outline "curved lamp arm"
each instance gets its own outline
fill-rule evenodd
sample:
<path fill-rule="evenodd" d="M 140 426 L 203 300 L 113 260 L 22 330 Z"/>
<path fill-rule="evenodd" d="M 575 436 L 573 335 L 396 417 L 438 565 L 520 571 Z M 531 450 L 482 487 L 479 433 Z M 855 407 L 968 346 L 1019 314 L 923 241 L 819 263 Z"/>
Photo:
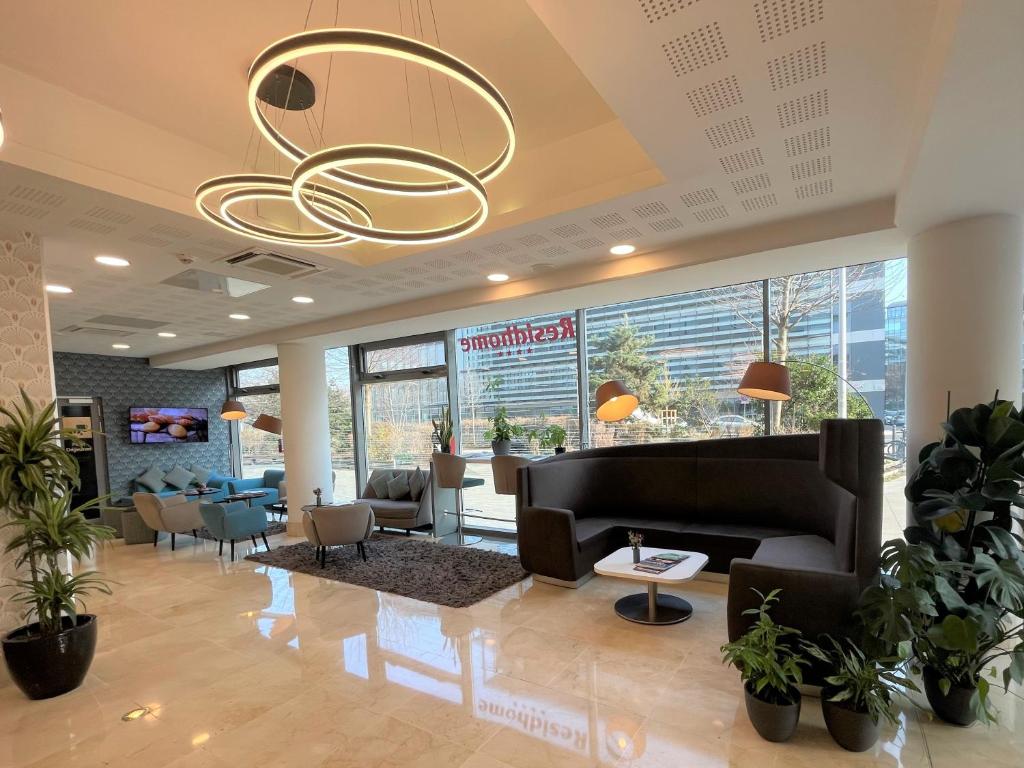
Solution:
<path fill-rule="evenodd" d="M 847 379 L 841 376 L 834 370 L 828 367 L 824 366 L 804 360 L 796 359 L 791 360 L 771 361 L 781 364 L 800 364 L 825 371 L 829 373 L 839 380 L 845 383 L 866 405 L 873 418 L 877 418 L 870 403 L 862 392 Z"/>

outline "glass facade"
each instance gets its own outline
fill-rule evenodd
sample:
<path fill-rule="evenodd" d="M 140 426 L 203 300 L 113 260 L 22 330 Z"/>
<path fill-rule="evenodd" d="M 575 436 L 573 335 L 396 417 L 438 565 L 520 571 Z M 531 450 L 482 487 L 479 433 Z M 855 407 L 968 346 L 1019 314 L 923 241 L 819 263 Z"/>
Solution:
<path fill-rule="evenodd" d="M 550 455 L 553 437 L 562 431 L 567 449 L 647 442 L 817 431 L 820 419 L 839 415 L 840 374 L 845 364 L 847 416 L 876 415 L 886 421 L 886 535 L 898 530 L 902 517 L 906 351 L 906 262 L 900 259 L 545 315 L 458 329 L 448 333 L 326 351 L 332 459 L 337 476 L 336 499 L 358 497 L 356 475 L 377 468 L 428 467 L 434 442 L 432 421 L 448 403 L 448 372 L 457 376 L 459 403 L 455 418 L 461 453 L 469 459 L 467 474 L 485 483 L 465 490 L 468 525 L 514 530 L 514 497 L 495 494 L 490 468 L 492 419 L 500 409 L 515 428 L 511 452 L 528 456 Z M 772 360 L 788 362 L 794 398 L 765 412 L 765 403 L 740 396 L 735 390 L 749 362 L 764 358 L 766 344 Z M 634 415 L 620 422 L 606 423 L 594 418 L 596 388 L 610 379 L 622 379 L 641 401 Z M 252 471 L 270 459 L 277 442 L 245 433 L 240 446 Z M 257 388 L 277 379 L 275 366 L 238 371 L 238 377 Z M 355 369 L 362 420 L 354 419 L 349 355 L 362 354 Z M 270 401 L 252 409 L 277 413 Z"/>

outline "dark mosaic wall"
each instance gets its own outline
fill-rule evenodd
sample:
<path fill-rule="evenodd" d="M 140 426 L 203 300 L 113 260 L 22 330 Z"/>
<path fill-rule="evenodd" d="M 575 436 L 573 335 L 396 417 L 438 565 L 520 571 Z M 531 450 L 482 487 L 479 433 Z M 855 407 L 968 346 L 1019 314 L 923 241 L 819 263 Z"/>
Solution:
<path fill-rule="evenodd" d="M 57 394 L 61 396 L 94 396 L 102 399 L 106 435 L 110 492 L 116 496 L 128 494 L 129 481 L 154 464 L 168 470 L 177 463 L 187 467 L 194 463 L 228 474 L 230 469 L 228 424 L 218 416 L 225 397 L 224 369 L 194 370 L 150 369 L 145 359 L 54 352 L 54 373 Z M 130 444 L 128 415 L 130 406 L 153 407 L 206 407 L 209 411 L 209 442 L 182 444 Z"/>

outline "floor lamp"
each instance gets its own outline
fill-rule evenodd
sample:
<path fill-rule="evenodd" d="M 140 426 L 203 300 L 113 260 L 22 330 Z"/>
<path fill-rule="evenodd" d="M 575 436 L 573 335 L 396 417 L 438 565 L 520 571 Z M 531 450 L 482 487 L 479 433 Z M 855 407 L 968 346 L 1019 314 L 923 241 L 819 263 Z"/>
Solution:
<path fill-rule="evenodd" d="M 858 396 L 862 399 L 872 416 L 875 417 L 874 411 L 866 397 L 849 381 L 830 368 L 803 360 L 786 360 L 779 362 L 756 361 L 749 364 L 737 389 L 738 393 L 752 398 L 769 401 L 787 401 L 791 399 L 791 383 L 789 370 L 784 364 L 800 364 L 828 372 L 838 380 L 843 382 Z"/>

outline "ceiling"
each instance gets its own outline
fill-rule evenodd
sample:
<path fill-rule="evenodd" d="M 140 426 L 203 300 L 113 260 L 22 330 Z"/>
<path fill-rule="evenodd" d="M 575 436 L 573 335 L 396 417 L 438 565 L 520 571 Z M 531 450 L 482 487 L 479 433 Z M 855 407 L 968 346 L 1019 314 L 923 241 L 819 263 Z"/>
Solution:
<path fill-rule="evenodd" d="M 303 28 L 306 3 L 248 2 L 141 4 L 125 0 L 97 5 L 0 0 L 5 26 L 26 32 L 9 36 L 0 52 L 0 97 L 9 137 L 0 158 L 0 228 L 28 228 L 43 235 L 47 279 L 74 286 L 75 294 L 50 298 L 55 349 L 109 353 L 110 337 L 66 328 L 92 325 L 100 315 L 153 318 L 178 337 L 161 340 L 152 328 L 133 333 L 128 354 L 186 359 L 191 350 L 253 346 L 260 334 L 335 318 L 459 303 L 493 271 L 508 272 L 523 291 L 570 287 L 575 276 L 611 263 L 624 275 L 655 261 L 661 269 L 693 263 L 688 247 L 741 232 L 747 253 L 776 246 L 781 233 L 795 243 L 844 235 L 841 212 L 871 210 L 873 215 L 846 218 L 874 230 L 893 226 L 893 205 L 932 104 L 923 94 L 945 61 L 935 30 L 957 13 L 935 0 L 731 0 L 510 0 L 489 4 L 485 17 L 471 0 L 436 0 L 437 27 L 443 47 L 470 62 L 493 81 L 513 105 L 520 145 L 511 167 L 489 186 L 492 218 L 477 235 L 440 246 L 303 250 L 274 248 L 322 266 L 319 274 L 293 279 L 255 274 L 220 261 L 256 243 L 224 232 L 195 216 L 190 193 L 199 180 L 241 168 L 251 132 L 244 102 L 246 65 L 265 44 Z M 427 149 L 456 137 L 451 101 L 434 119 L 427 81 L 412 81 L 407 102 L 402 68 L 358 58 L 333 64 L 325 124 L 331 141 L 408 141 L 411 109 L 414 137 Z M 268 289 L 237 300 L 165 285 L 161 281 L 195 267 L 265 282 Z M 487 157 L 500 133 L 465 93 L 453 98 L 465 130 L 467 159 Z M 340 24 L 399 31 L 398 2 L 342 3 Z M 310 27 L 332 25 L 335 3 L 314 0 Z M 113 253 L 132 260 L 128 270 L 101 268 L 91 261 L 97 253 Z M 326 60 L 299 62 L 324 93 L 328 76 Z M 638 256 L 613 263 L 607 249 L 620 241 L 637 245 Z M 732 245 L 704 251 L 701 261 L 738 255 Z M 394 216 L 439 215 L 410 211 L 405 201 L 381 209 Z M 402 3 L 402 28 L 410 33 L 409 1 Z M 295 294 L 312 296 L 316 303 L 299 306 L 289 300 Z M 250 314 L 249 322 L 228 321 L 230 311 Z M 263 147 L 260 163 L 269 168 L 274 156 Z"/>

